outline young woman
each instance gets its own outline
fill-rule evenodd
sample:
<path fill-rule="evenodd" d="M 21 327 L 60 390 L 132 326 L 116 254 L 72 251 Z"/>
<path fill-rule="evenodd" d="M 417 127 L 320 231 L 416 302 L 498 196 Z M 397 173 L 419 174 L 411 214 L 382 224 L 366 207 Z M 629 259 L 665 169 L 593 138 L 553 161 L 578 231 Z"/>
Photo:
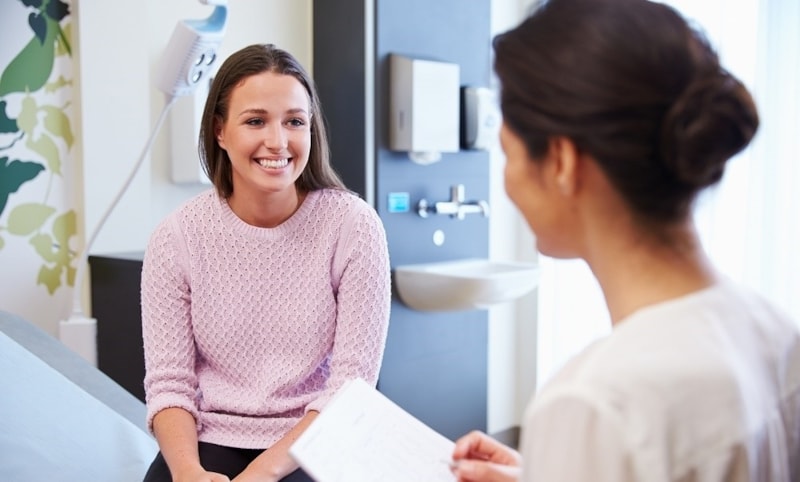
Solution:
<path fill-rule="evenodd" d="M 145 384 L 149 424 L 161 449 L 144 480 L 148 481 L 276 481 L 298 469 L 287 450 L 344 382 L 357 377 L 376 383 L 387 335 L 390 300 L 390 273 L 386 235 L 375 210 L 345 188 L 330 166 L 327 139 L 320 105 L 312 80 L 293 56 L 270 45 L 251 45 L 233 54 L 222 64 L 212 84 L 204 112 L 201 131 L 201 158 L 214 188 L 187 202 L 157 227 L 147 248 L 142 275 L 143 330 L 146 368 Z M 310 480 L 300 470 L 282 480 Z"/>
<path fill-rule="evenodd" d="M 536 235 L 538 250 L 546 256 L 584 259 L 600 283 L 614 325 L 613 333 L 576 356 L 535 396 L 523 418 L 520 453 L 476 432 L 456 441 L 454 472 L 460 481 L 661 481 L 704 482 L 737 481 L 787 482 L 800 480 L 800 338 L 796 324 L 759 296 L 729 280 L 713 267 L 702 247 L 692 219 L 692 205 L 699 192 L 722 179 L 726 161 L 750 143 L 759 122 L 753 99 L 742 84 L 722 67 L 708 42 L 669 6 L 644 0 L 549 0 L 519 26 L 495 39 L 495 69 L 502 86 L 501 104 L 504 120 L 500 138 L 506 156 L 505 189 Z"/>

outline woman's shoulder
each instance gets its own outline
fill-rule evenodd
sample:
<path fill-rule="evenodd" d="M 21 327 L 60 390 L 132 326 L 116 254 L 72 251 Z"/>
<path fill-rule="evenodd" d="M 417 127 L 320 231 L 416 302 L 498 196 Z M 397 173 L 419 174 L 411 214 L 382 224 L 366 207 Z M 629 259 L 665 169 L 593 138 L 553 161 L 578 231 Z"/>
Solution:
<path fill-rule="evenodd" d="M 710 387 L 714 387 L 717 399 L 735 400 L 739 393 L 756 391 L 765 398 L 779 387 L 768 384 L 760 374 L 785 371 L 787 361 L 800 356 L 800 330 L 780 309 L 753 290 L 741 284 L 725 281 L 700 291 L 641 310 L 618 325 L 611 334 L 589 346 L 565 364 L 542 391 L 539 403 L 543 405 L 563 398 L 578 397 L 589 403 L 607 402 L 612 406 L 626 406 L 630 410 L 652 411 L 651 415 L 678 411 L 705 404 L 696 397 L 705 395 Z"/>
<path fill-rule="evenodd" d="M 315 202 L 317 209 L 331 211 L 339 211 L 348 216 L 362 214 L 366 214 L 377 218 L 377 213 L 375 208 L 357 194 L 351 191 L 344 189 L 327 188 L 312 192 L 317 198 Z"/>
<path fill-rule="evenodd" d="M 178 216 L 190 216 L 197 212 L 203 212 L 217 209 L 221 200 L 215 190 L 212 188 L 201 192 L 195 195 L 182 203 L 178 207 L 173 213 Z"/>
<path fill-rule="evenodd" d="M 183 230 L 188 226 L 201 226 L 207 222 L 206 220 L 211 219 L 210 214 L 217 210 L 219 205 L 219 199 L 214 189 L 209 189 L 195 195 L 187 200 L 184 201 L 160 220 L 156 225 L 154 230 L 154 234 L 162 233 L 166 231 L 170 231 L 176 228 Z"/>
<path fill-rule="evenodd" d="M 183 221 L 183 220 L 207 216 L 208 212 L 218 209 L 219 203 L 219 198 L 214 189 L 209 189 L 198 193 L 180 203 L 166 216 L 162 219 L 162 223 L 177 220 Z"/>

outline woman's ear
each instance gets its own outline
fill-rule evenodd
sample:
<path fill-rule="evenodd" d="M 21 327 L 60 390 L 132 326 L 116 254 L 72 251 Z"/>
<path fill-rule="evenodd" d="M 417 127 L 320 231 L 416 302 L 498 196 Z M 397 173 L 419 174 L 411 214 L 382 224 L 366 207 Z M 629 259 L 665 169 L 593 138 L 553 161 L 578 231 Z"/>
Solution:
<path fill-rule="evenodd" d="M 555 181 L 560 192 L 566 196 L 572 196 L 577 192 L 579 185 L 579 170 L 580 154 L 577 147 L 571 139 L 563 136 L 558 136 L 550 138 L 550 152 L 555 164 Z"/>
<path fill-rule="evenodd" d="M 214 124 L 214 129 L 215 137 L 220 148 L 224 150 L 226 149 L 223 135 L 221 122 L 217 119 L 215 119 Z"/>

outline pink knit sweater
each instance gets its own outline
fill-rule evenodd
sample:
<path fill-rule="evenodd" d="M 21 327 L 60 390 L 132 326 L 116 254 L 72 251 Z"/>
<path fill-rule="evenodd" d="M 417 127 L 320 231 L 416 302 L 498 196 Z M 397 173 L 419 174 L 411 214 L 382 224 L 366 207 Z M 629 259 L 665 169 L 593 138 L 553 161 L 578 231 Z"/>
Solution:
<path fill-rule="evenodd" d="M 390 270 L 385 231 L 374 209 L 351 193 L 335 190 L 311 191 L 293 217 L 276 228 L 258 228 L 242 222 L 212 189 L 195 197 L 163 221 L 152 235 L 144 259 L 141 294 L 146 375 L 147 422 L 151 429 L 154 415 L 167 407 L 181 407 L 195 416 L 200 441 L 233 447 L 266 449 L 282 437 L 309 410 L 320 410 L 344 382 L 357 376 L 376 384 L 385 345 L 390 307 Z"/>

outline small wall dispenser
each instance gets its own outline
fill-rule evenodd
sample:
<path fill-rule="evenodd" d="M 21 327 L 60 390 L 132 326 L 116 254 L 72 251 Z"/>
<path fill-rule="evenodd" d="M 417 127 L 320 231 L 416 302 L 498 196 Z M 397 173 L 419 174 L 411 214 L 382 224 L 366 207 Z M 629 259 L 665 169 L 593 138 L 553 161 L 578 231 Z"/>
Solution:
<path fill-rule="evenodd" d="M 429 164 L 441 160 L 441 154 L 447 152 L 458 152 L 460 147 L 460 70 L 458 64 L 412 58 L 396 54 L 390 54 L 390 149 L 396 151 L 406 151 L 411 160 L 420 164 Z"/>

